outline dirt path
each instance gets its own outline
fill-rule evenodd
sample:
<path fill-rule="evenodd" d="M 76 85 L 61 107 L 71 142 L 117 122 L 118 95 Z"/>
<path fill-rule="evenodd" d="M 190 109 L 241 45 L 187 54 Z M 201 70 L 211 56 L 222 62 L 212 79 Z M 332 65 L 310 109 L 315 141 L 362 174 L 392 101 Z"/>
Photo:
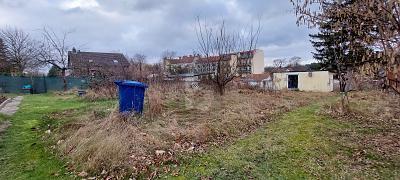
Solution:
<path fill-rule="evenodd" d="M 0 110 L 0 114 L 3 114 L 7 116 L 12 116 L 18 109 L 21 102 L 23 98 L 22 96 L 18 96 L 14 98 L 2 108 Z M 12 124 L 8 121 L 5 121 L 1 122 L 0 120 L 0 134 L 1 134 Z"/>
<path fill-rule="evenodd" d="M 0 113 L 3 114 L 10 116 L 14 114 L 18 109 L 19 108 L 19 104 L 20 104 L 23 98 L 22 96 L 18 96 L 14 98 L 1 109 L 0 108 Z"/>

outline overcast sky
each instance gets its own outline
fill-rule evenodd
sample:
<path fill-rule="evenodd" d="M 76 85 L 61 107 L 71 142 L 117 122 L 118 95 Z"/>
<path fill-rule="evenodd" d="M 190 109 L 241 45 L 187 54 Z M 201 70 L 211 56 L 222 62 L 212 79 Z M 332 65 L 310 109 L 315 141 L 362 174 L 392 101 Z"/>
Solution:
<path fill-rule="evenodd" d="M 195 25 L 197 16 L 207 19 L 207 21 L 217 23 L 224 19 L 231 25 L 238 26 L 245 26 L 261 17 L 262 30 L 258 44 L 258 48 L 264 50 L 266 64 L 271 65 L 272 59 L 296 56 L 302 57 L 305 62 L 312 60 L 312 47 L 307 34 L 313 32 L 305 27 L 298 27 L 289 0 L 0 0 L 0 27 L 14 26 L 29 32 L 34 38 L 39 38 L 38 30 L 44 26 L 50 27 L 57 32 L 73 31 L 68 41 L 84 51 L 119 52 L 130 55 L 137 53 L 145 54 L 151 63 L 157 61 L 164 50 L 174 50 L 180 55 L 190 54 L 199 47 L 196 40 Z"/>

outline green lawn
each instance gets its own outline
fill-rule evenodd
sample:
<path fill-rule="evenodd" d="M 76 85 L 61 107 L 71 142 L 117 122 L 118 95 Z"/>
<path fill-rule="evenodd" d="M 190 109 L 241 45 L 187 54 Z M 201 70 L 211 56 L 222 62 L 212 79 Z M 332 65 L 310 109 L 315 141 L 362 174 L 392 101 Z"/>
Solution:
<path fill-rule="evenodd" d="M 172 170 L 167 174 L 162 174 L 160 178 L 193 179 L 205 178 L 224 179 L 247 179 L 251 178 L 260 179 L 270 178 L 277 179 L 322 179 L 373 178 L 394 179 L 399 178 L 399 165 L 389 160 L 381 159 L 379 153 L 375 152 L 365 155 L 366 162 L 370 162 L 371 166 L 354 163 L 354 152 L 357 147 L 345 146 L 340 139 L 340 134 L 356 127 L 351 124 L 341 123 L 317 114 L 320 105 L 315 104 L 288 113 L 254 134 L 225 147 L 221 148 L 216 148 L 207 153 L 191 157 L 181 157 L 181 164 L 176 167 L 170 166 Z"/>
<path fill-rule="evenodd" d="M 9 120 L 9 117 L 5 115 L 1 114 L 0 115 L 0 123 L 7 120 L 8 118 Z"/>
<path fill-rule="evenodd" d="M 80 109 L 83 111 L 88 108 L 93 107 L 93 103 L 86 102 L 71 96 L 63 97 L 52 94 L 47 94 L 43 95 L 26 95 L 21 103 L 19 111 L 10 118 L 12 124 L 0 138 L 0 179 L 64 179 L 73 178 L 65 171 L 65 163 L 50 152 L 48 146 L 49 142 L 43 141 L 43 137 L 47 128 L 55 128 L 61 122 L 49 122 L 47 116 L 49 113 L 62 111 L 70 109 Z"/>

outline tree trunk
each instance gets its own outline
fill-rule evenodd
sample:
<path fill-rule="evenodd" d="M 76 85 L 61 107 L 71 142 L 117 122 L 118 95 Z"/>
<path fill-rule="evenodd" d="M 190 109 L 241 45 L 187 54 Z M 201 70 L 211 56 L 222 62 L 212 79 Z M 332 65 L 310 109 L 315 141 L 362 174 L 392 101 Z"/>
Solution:
<path fill-rule="evenodd" d="M 223 96 L 225 93 L 225 86 L 223 85 L 218 85 L 218 94 L 219 92 L 220 96 Z"/>
<path fill-rule="evenodd" d="M 345 73 L 341 73 L 339 76 L 340 91 L 341 97 L 341 102 L 342 110 L 345 114 L 347 112 L 348 108 L 348 101 L 346 85 L 347 85 L 346 79 L 346 75 Z M 347 103 L 346 101 L 347 99 Z"/>
<path fill-rule="evenodd" d="M 144 82 L 143 81 L 144 77 L 143 79 L 142 68 L 142 64 L 143 63 L 139 62 L 139 73 L 140 71 L 139 80 L 140 82 Z"/>
<path fill-rule="evenodd" d="M 63 90 L 66 91 L 67 91 L 67 85 L 66 74 L 66 70 L 64 67 L 62 70 L 63 85 Z"/>

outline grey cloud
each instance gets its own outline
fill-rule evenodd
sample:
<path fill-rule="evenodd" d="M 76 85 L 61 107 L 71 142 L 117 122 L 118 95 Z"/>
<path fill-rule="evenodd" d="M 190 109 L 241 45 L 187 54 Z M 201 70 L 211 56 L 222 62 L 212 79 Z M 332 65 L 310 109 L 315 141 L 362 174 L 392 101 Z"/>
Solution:
<path fill-rule="evenodd" d="M 152 10 L 158 8 L 158 7 L 166 2 L 165 0 L 147 0 L 145 1 L 136 1 L 134 4 L 134 9 L 137 10 L 141 11 Z"/>
<path fill-rule="evenodd" d="M 167 49 L 176 51 L 180 54 L 192 53 L 197 47 L 195 31 L 195 19 L 197 15 L 211 22 L 217 23 L 224 19 L 232 27 L 239 27 L 247 25 L 261 17 L 262 28 L 258 46 L 264 49 L 267 63 L 274 57 L 281 57 L 300 56 L 304 59 L 310 59 L 312 48 L 309 42 L 308 35 L 311 31 L 304 27 L 297 27 L 294 14 L 289 11 L 292 9 L 289 0 L 167 0 L 96 0 L 100 7 L 80 9 L 82 8 L 64 9 L 60 6 L 67 0 L 48 0 L 26 1 L 18 0 L 14 1 L 8 0 L 0 0 L 0 15 L 7 14 L 8 21 L 0 21 L 0 27 L 8 25 L 20 27 L 32 32 L 34 36 L 40 37 L 34 30 L 45 26 L 49 26 L 58 31 L 75 29 L 70 39 L 78 46 L 83 45 L 83 50 L 94 51 L 117 51 L 131 55 L 137 52 L 146 54 L 153 62 L 157 60 L 163 50 Z"/>
<path fill-rule="evenodd" d="M 15 8 L 19 7 L 24 6 L 24 1 L 22 0 L 0 0 L 0 5 L 5 6 L 6 6 L 10 7 Z"/>

